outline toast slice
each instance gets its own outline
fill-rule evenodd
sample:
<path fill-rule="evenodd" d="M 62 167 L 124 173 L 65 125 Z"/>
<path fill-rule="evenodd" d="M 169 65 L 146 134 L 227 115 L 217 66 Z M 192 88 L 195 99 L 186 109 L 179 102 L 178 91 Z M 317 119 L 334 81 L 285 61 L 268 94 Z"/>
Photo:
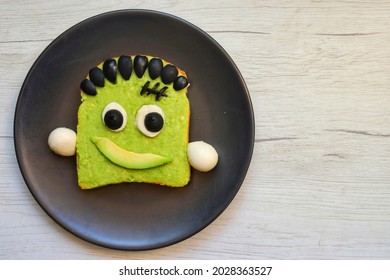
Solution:
<path fill-rule="evenodd" d="M 92 68 L 86 78 L 81 82 L 81 104 L 78 110 L 78 118 L 76 148 L 78 181 L 79 185 L 82 189 L 90 189 L 113 184 L 128 182 L 150 183 L 175 187 L 186 186 L 190 179 L 190 168 L 187 157 L 187 150 L 190 116 L 190 108 L 187 96 L 188 80 L 185 72 L 172 64 L 162 59 L 146 55 L 123 55 L 109 59 Z"/>

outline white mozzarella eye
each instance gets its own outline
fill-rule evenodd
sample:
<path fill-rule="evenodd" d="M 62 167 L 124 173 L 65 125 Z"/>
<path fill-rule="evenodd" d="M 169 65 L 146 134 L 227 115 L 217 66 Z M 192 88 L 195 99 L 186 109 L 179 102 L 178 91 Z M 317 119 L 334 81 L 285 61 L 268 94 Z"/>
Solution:
<path fill-rule="evenodd" d="M 162 110 L 159 106 L 155 105 L 143 105 L 137 112 L 135 120 L 135 124 L 142 133 L 146 136 L 150 137 L 154 137 L 158 135 L 162 129 L 164 124 L 164 114 Z"/>
<path fill-rule="evenodd" d="M 127 123 L 127 114 L 124 108 L 119 104 L 115 102 L 110 102 L 112 103 L 107 104 L 102 113 L 102 116 L 103 122 L 106 126 L 109 129 L 116 132 L 122 131 L 125 127 Z"/>

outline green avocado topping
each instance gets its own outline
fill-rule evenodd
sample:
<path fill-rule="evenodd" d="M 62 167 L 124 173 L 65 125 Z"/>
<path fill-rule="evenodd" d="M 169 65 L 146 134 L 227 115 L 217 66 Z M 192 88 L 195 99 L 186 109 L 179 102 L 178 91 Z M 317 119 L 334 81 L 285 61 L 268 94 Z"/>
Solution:
<path fill-rule="evenodd" d="M 185 186 L 190 178 L 190 166 L 188 162 L 187 153 L 190 108 L 187 96 L 187 87 L 178 90 L 174 88 L 174 83 L 165 84 L 160 77 L 152 79 L 147 68 L 140 79 L 133 71 L 130 76 L 124 78 L 118 70 L 115 83 L 110 82 L 107 77 L 103 87 L 96 85 L 96 96 L 81 91 L 81 104 L 78 111 L 77 140 L 76 144 L 78 179 L 79 186 L 83 189 L 90 189 L 107 185 L 125 182 L 135 182 L 152 183 L 177 187 Z M 164 124 L 158 135 L 154 137 L 149 137 L 143 134 L 137 126 L 135 120 L 138 110 L 145 105 L 158 105 L 164 113 Z M 118 130 L 110 129 L 104 122 L 103 111 L 110 102 L 118 103 L 126 111 L 126 116 L 123 120 L 123 126 Z M 165 88 L 162 97 L 157 100 L 153 90 L 159 91 Z M 103 69 L 103 61 L 97 68 Z M 118 57 L 113 59 L 118 65 Z M 116 67 L 114 63 L 110 60 L 112 67 Z M 179 71 L 179 75 L 185 75 L 184 72 Z M 132 62 L 135 56 L 131 56 Z M 91 79 L 88 75 L 85 79 Z M 153 58 L 148 56 L 149 61 Z M 113 119 L 117 116 L 112 114 Z M 141 93 L 142 89 L 146 91 Z"/>
<path fill-rule="evenodd" d="M 103 137 L 93 137 L 92 141 L 97 147 L 101 153 L 111 161 L 116 164 L 125 168 L 132 169 L 146 169 L 155 167 L 166 164 L 172 161 L 172 160 L 166 157 L 160 155 L 149 153 L 137 153 L 126 150 L 118 146 L 114 143 L 108 139 Z"/>

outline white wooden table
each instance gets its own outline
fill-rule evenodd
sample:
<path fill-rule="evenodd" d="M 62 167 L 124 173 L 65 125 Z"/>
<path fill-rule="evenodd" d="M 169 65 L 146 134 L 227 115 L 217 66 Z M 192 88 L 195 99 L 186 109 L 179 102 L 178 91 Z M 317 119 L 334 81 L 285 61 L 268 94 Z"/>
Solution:
<path fill-rule="evenodd" d="M 0 86 L 1 90 L 0 147 L 0 259 L 346 259 L 390 259 L 390 1 L 297 1 L 219 1 L 200 0 L 196 1 L 84 1 L 64 1 L 57 5 L 54 1 L 4 1 L 0 2 Z M 256 121 L 256 136 L 253 160 L 241 190 L 225 212 L 206 229 L 181 243 L 161 249 L 143 252 L 128 252 L 106 249 L 85 242 L 67 232 L 49 218 L 34 200 L 23 180 L 17 164 L 13 143 L 13 117 L 18 94 L 25 76 L 37 57 L 49 43 L 65 30 L 84 19 L 108 11 L 129 8 L 153 9 L 176 15 L 196 25 L 207 32 L 221 44 L 236 63 L 247 83 L 253 103 Z"/>

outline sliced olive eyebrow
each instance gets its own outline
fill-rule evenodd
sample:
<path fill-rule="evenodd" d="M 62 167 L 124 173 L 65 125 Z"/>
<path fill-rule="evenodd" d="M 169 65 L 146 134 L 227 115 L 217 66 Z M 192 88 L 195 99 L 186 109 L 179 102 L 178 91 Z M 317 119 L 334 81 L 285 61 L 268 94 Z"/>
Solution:
<path fill-rule="evenodd" d="M 154 88 L 149 88 L 150 82 L 151 81 L 147 81 L 142 88 L 140 92 L 140 95 L 142 95 L 145 93 L 147 93 L 147 95 L 151 94 L 155 94 L 156 96 L 155 100 L 158 101 L 159 101 L 161 97 L 168 97 L 168 96 L 165 92 L 168 87 L 166 86 L 158 90 L 160 83 L 158 82 L 152 87 Z"/>

